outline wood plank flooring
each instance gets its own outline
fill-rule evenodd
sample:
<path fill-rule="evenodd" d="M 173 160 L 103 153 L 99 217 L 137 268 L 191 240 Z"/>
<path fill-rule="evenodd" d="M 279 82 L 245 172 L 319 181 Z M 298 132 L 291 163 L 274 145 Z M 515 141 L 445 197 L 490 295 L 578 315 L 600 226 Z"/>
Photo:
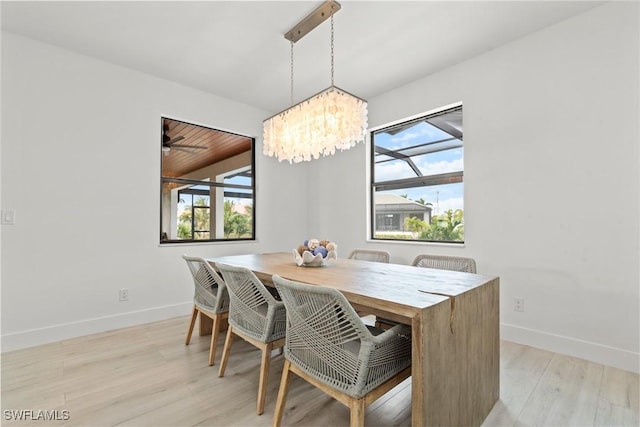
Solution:
<path fill-rule="evenodd" d="M 275 352 L 271 367 L 265 413 L 260 416 L 255 415 L 260 352 L 240 339 L 234 341 L 225 378 L 218 378 L 217 369 L 224 339 L 220 340 L 216 365 L 208 367 L 209 336 L 194 336 L 189 346 L 184 345 L 188 317 L 173 319 L 1 354 L 1 372 L 2 426 L 271 426 L 283 359 Z M 570 357 L 504 341 L 501 345 L 501 397 L 482 426 L 639 426 L 639 375 Z M 350 422 L 348 409 L 294 376 L 283 421 L 284 426 L 347 426 Z M 411 421 L 411 383 L 409 378 L 367 409 L 365 420 L 366 426 L 409 426 Z M 58 419 L 43 421 L 43 416 Z M 22 420 L 13 419 L 22 415 Z"/>

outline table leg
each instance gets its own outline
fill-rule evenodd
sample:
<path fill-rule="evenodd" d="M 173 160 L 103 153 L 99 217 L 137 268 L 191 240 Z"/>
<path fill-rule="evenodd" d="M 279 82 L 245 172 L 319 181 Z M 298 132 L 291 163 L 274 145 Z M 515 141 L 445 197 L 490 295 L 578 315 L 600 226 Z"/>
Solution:
<path fill-rule="evenodd" d="M 213 322 L 212 319 L 207 316 L 205 316 L 201 314 L 199 317 L 200 322 L 199 323 L 199 334 L 200 336 L 209 335 L 212 333 L 212 326 Z"/>
<path fill-rule="evenodd" d="M 200 320 L 199 325 L 199 335 L 202 336 L 207 335 L 211 335 L 212 331 L 213 323 L 212 319 L 207 316 L 199 315 Z M 228 326 L 228 321 L 227 317 L 223 317 L 225 318 L 220 319 L 220 327 L 219 331 L 225 331 Z"/>
<path fill-rule="evenodd" d="M 499 280 L 497 278 L 455 297 L 455 303 L 445 302 L 424 310 L 413 322 L 413 332 L 412 417 L 412 426 L 480 426 L 499 398 Z"/>

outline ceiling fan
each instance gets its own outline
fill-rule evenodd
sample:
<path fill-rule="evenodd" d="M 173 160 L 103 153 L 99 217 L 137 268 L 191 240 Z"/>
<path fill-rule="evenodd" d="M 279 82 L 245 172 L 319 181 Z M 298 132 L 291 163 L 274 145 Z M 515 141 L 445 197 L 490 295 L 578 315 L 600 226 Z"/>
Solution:
<path fill-rule="evenodd" d="M 163 127 L 162 144 L 162 151 L 164 155 L 168 155 L 172 149 L 185 152 L 192 155 L 196 154 L 188 149 L 206 149 L 209 147 L 203 146 L 192 145 L 176 144 L 176 143 L 185 139 L 184 136 L 177 136 L 172 138 L 168 135 L 169 129 L 169 125 L 164 123 Z"/>

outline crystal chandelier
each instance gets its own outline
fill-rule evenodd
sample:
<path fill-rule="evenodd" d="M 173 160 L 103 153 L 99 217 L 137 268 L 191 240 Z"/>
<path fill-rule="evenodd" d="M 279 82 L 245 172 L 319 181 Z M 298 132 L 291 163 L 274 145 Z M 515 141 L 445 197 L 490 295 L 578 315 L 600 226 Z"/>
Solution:
<path fill-rule="evenodd" d="M 291 162 L 309 161 L 323 156 L 335 154 L 336 150 L 346 150 L 363 141 L 367 127 L 367 102 L 341 89 L 334 85 L 334 42 L 333 15 L 341 6 L 332 0 L 326 2 L 284 35 L 291 42 L 291 101 L 293 105 L 293 44 L 330 16 L 331 20 L 331 83 L 330 87 L 283 111 L 263 121 L 263 154 L 270 156 L 276 156 L 279 161 L 286 160 Z"/>

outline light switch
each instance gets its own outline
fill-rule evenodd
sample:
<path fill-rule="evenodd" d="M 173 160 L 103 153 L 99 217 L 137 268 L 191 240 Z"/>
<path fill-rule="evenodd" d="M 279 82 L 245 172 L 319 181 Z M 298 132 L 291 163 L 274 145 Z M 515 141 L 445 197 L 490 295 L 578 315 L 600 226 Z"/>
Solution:
<path fill-rule="evenodd" d="M 1 222 L 2 224 L 13 225 L 15 224 L 15 210 L 2 210 L 1 215 Z"/>

